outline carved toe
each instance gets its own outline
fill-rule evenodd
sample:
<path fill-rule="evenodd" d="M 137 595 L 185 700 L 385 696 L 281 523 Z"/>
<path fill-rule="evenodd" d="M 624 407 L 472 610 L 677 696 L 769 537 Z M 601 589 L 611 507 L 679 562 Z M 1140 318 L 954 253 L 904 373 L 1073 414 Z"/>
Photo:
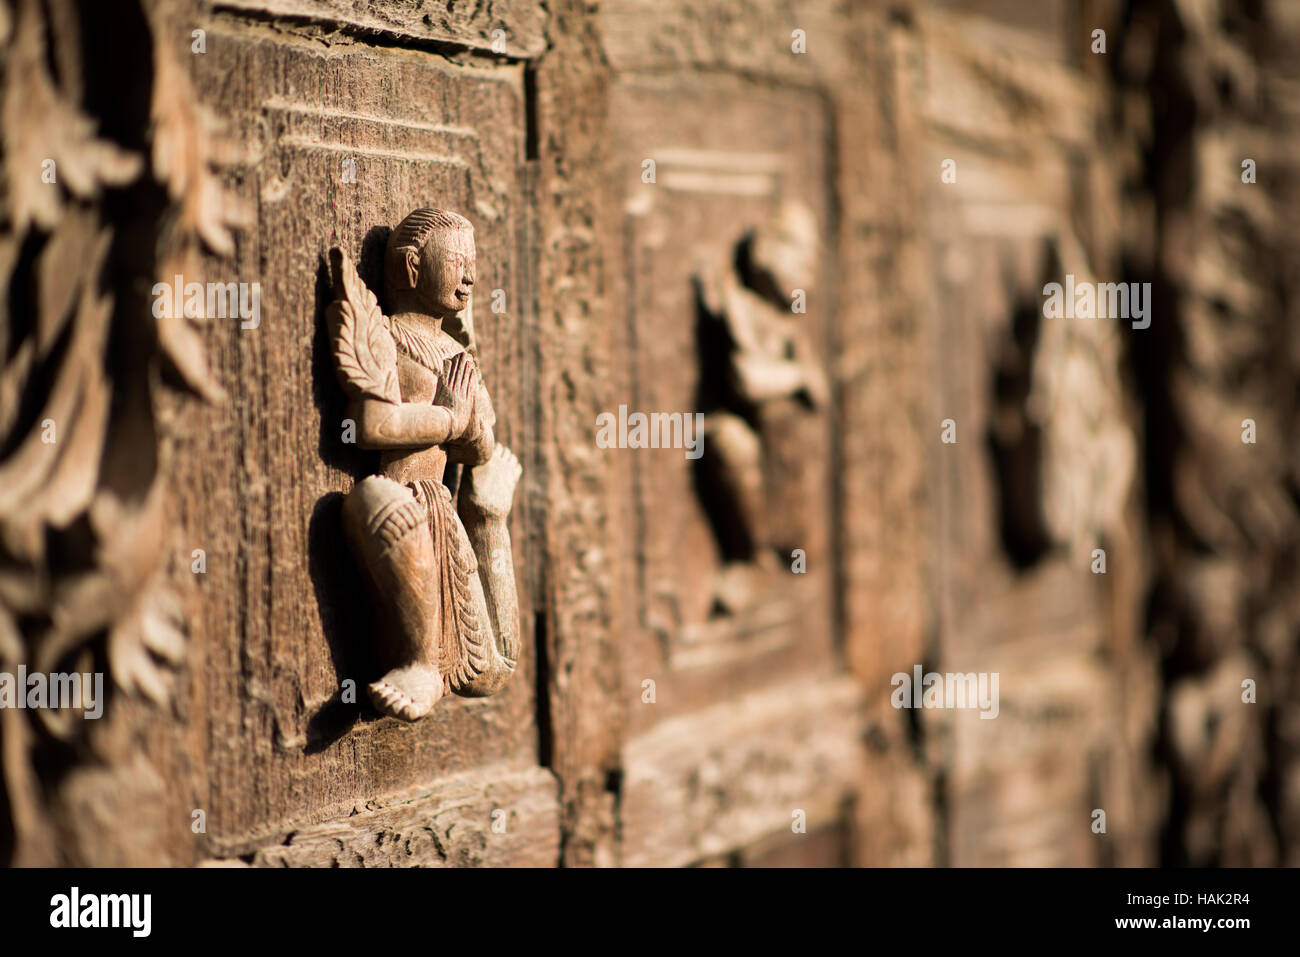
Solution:
<path fill-rule="evenodd" d="M 384 679 L 371 683 L 368 687 L 370 698 L 377 710 L 384 714 L 406 721 L 414 721 L 429 713 L 440 696 L 440 687 L 435 688 L 437 676 L 431 676 L 427 681 L 424 677 L 407 670 L 390 672 Z M 401 685 L 409 685 L 409 691 Z"/>

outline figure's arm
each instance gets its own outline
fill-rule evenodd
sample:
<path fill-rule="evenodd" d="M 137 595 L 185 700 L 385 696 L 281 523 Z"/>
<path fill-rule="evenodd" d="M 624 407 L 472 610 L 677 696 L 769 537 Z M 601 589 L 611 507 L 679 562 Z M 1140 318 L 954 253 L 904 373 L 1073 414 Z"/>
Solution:
<path fill-rule="evenodd" d="M 427 448 L 460 439 L 469 433 L 475 419 L 476 397 L 480 381 L 473 360 L 462 352 L 445 364 L 433 403 L 410 403 L 360 394 L 354 397 L 348 408 L 357 424 L 358 444 L 364 448 L 375 449 Z"/>
<path fill-rule="evenodd" d="M 731 357 L 731 371 L 737 391 L 751 402 L 760 403 L 776 398 L 792 395 L 805 385 L 805 370 L 794 361 L 746 352 L 734 352 Z"/>
<path fill-rule="evenodd" d="M 486 612 L 505 667 L 494 672 L 485 673 L 466 690 L 473 694 L 490 694 L 503 684 L 514 670 L 520 652 L 519 607 L 507 519 L 517 483 L 522 471 L 517 459 L 505 446 L 498 445 L 487 462 L 468 470 L 458 501 L 458 511 L 477 561 Z"/>
<path fill-rule="evenodd" d="M 485 605 L 497 646 L 508 668 L 507 673 L 487 679 L 490 684 L 502 683 L 514 669 L 520 654 L 519 610 L 510 536 L 504 512 L 500 514 L 484 509 L 482 505 L 484 479 L 475 470 L 469 473 L 466 492 L 461 501 L 459 512 L 478 565 L 480 580 L 483 584 Z M 510 468 L 519 469 L 513 455 L 505 450 Z"/>
<path fill-rule="evenodd" d="M 443 406 L 420 403 L 396 403 L 364 397 L 349 402 L 349 414 L 357 424 L 357 444 L 364 449 L 388 449 L 425 448 L 447 442 L 452 436 L 454 425 L 452 411 Z"/>

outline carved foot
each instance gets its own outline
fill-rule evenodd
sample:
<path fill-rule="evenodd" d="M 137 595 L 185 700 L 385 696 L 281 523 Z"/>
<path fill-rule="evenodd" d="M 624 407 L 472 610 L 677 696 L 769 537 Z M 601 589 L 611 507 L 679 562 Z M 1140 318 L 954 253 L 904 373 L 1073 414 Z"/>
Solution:
<path fill-rule="evenodd" d="M 503 519 L 508 515 L 517 483 L 522 474 L 522 467 L 515 456 L 507 447 L 498 443 L 492 456 L 487 462 L 470 470 L 465 491 L 467 502 L 476 512 L 485 517 Z"/>
<path fill-rule="evenodd" d="M 414 721 L 429 713 L 443 694 L 443 678 L 434 666 L 418 663 L 393 669 L 381 679 L 370 684 L 368 688 L 372 703 L 382 713 L 407 721 Z"/>

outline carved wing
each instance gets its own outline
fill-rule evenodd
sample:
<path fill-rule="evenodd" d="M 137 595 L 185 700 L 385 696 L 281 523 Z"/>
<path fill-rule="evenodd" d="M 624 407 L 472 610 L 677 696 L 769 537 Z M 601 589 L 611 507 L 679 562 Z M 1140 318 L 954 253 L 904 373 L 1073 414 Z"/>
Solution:
<path fill-rule="evenodd" d="M 397 374 L 396 345 L 374 294 L 365 284 L 345 251 L 336 246 L 329 250 L 331 275 L 336 299 L 326 310 L 338 378 L 345 392 L 353 398 L 367 397 L 395 403 L 401 400 Z"/>

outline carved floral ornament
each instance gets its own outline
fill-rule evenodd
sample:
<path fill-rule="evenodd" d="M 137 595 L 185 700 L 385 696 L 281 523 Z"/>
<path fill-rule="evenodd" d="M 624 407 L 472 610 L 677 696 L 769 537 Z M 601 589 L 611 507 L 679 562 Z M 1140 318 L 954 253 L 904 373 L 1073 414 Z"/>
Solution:
<path fill-rule="evenodd" d="M 56 849 L 48 828 L 59 804 L 114 759 L 118 739 L 84 717 L 123 715 L 114 702 L 134 695 L 166 709 L 173 704 L 187 642 L 184 623 L 188 579 L 176 558 L 183 550 L 170 519 L 170 423 L 187 407 L 186 395 L 219 402 L 224 393 L 208 368 L 198 323 L 182 315 L 153 313 L 137 291 L 175 273 L 202 274 L 200 250 L 227 256 L 235 249 L 232 232 L 248 221 L 248 209 L 223 185 L 212 141 L 221 139 L 221 125 L 199 101 L 172 44 L 175 12 L 152 0 L 122 0 L 113 15 L 150 27 L 140 35 L 140 52 L 149 59 L 151 83 L 122 92 L 148 121 L 137 143 L 119 142 L 104 131 L 84 72 L 53 67 L 80 61 L 86 39 L 71 5 L 15 0 L 0 7 L 0 74 L 5 121 L 0 132 L 0 286 L 6 289 L 0 321 L 0 748 L 0 862 L 45 865 L 72 846 Z M 93 677 L 105 691 L 77 707 L 24 707 L 7 697 L 22 677 L 54 675 Z M 122 249 L 135 233 L 154 236 L 154 257 L 134 272 L 121 269 Z M 131 213 L 111 216 L 107 206 L 151 189 L 164 201 L 161 217 L 130 203 Z M 77 757 L 66 763 L 34 760 L 57 740 Z M 110 348 L 113 341 L 134 343 L 130 350 Z"/>
<path fill-rule="evenodd" d="M 343 502 L 343 524 L 349 545 L 365 579 L 375 614 L 377 648 L 385 674 L 368 686 L 372 703 L 383 713 L 411 722 L 429 713 L 446 692 L 477 698 L 498 692 L 513 674 L 519 654 L 519 615 L 507 517 L 522 468 L 513 453 L 494 439 L 495 415 L 467 335 L 456 339 L 446 329 L 464 330 L 460 315 L 469 307 L 475 276 L 475 242 L 471 222 L 454 212 L 423 207 L 412 212 L 391 232 L 385 254 L 384 273 L 393 315 L 385 316 L 344 250 L 334 246 L 329 255 L 335 297 L 326 314 L 337 376 L 349 399 L 348 414 L 357 424 L 357 445 L 380 452 L 378 471 L 358 482 Z M 448 464 L 463 464 L 465 475 L 455 496 L 442 481 Z"/>

